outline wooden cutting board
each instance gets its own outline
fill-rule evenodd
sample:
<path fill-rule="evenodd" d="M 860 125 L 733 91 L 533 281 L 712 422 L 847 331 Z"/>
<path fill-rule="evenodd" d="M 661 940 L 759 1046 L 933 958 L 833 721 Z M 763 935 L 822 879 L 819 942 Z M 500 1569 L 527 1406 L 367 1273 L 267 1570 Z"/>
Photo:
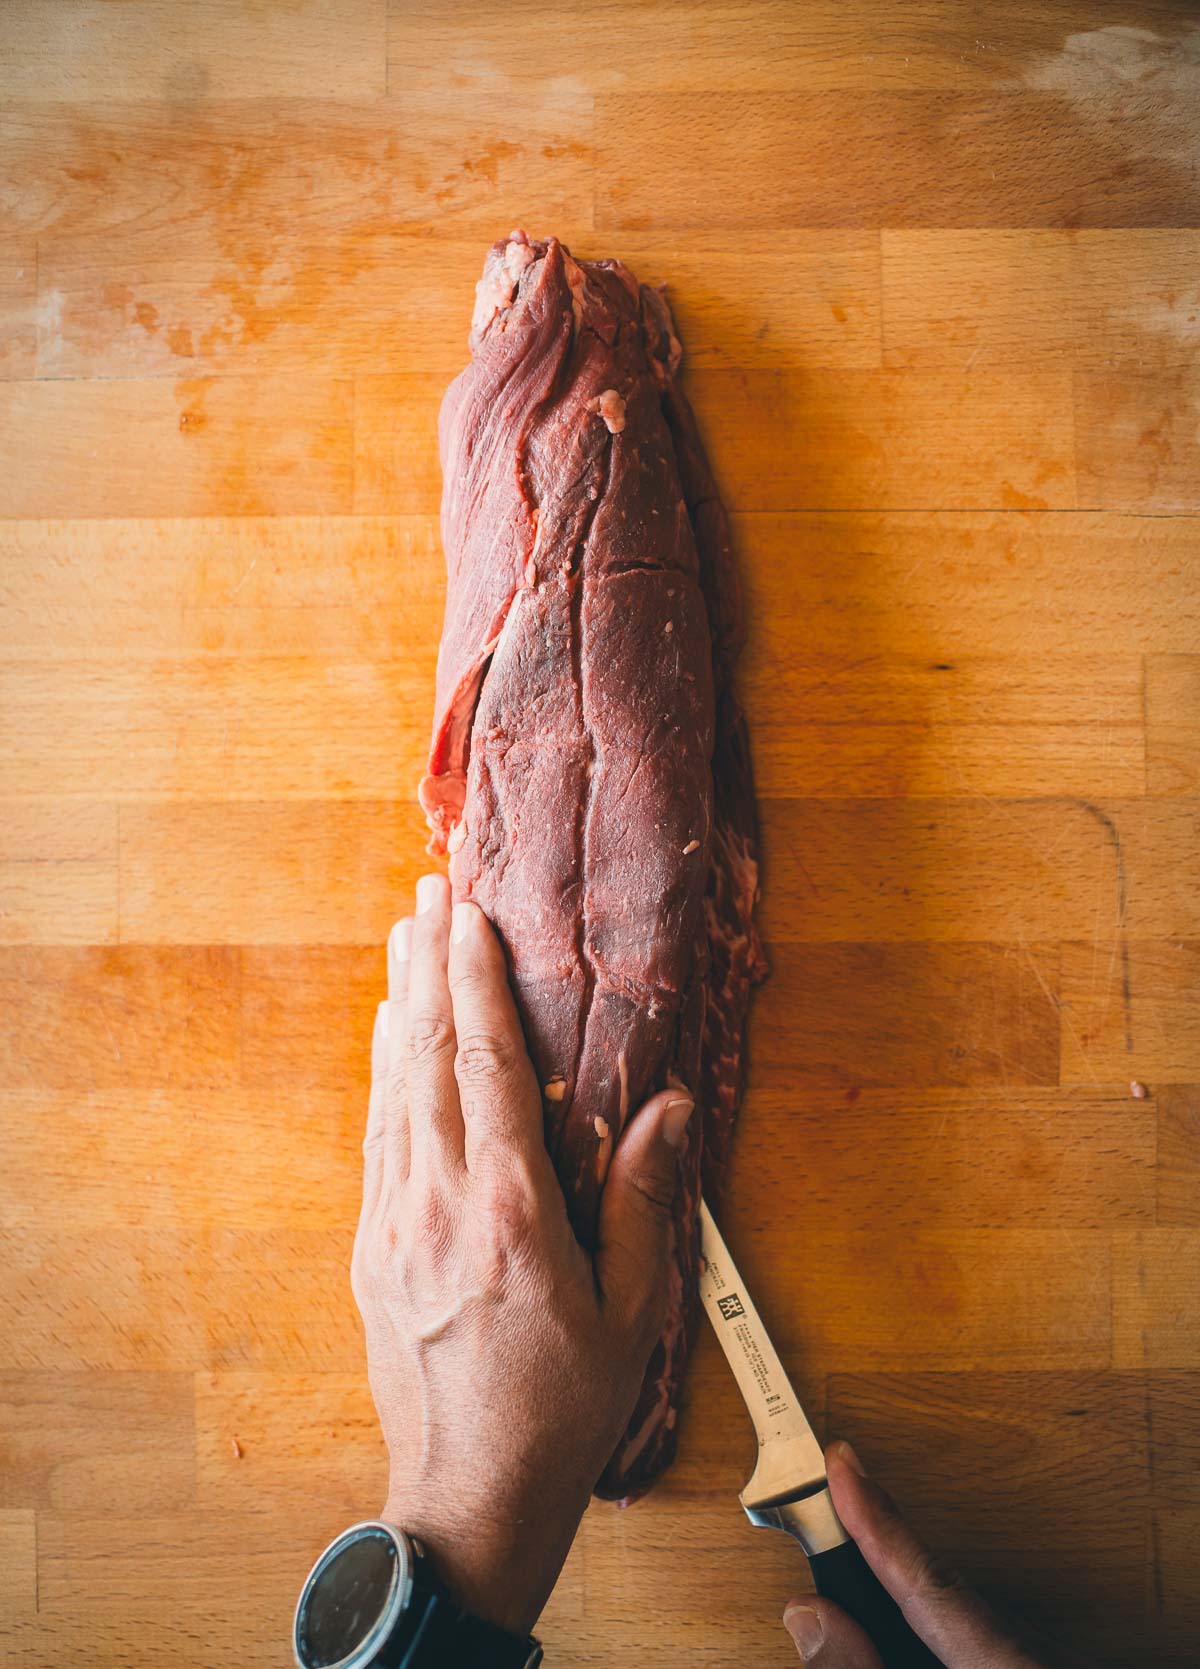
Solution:
<path fill-rule="evenodd" d="M 754 1014 L 754 1068 L 726 1231 L 817 1419 L 847 1437 L 969 1577 L 1112 1662 L 1184 1666 L 1200 1638 L 1200 864 L 1199 187 L 1198 23 L 1189 5 L 734 0 L 486 5 L 482 0 L 17 0 L 0 8 L 0 993 L 0 1657 L 20 1666 L 282 1664 L 296 1585 L 323 1537 L 382 1503 L 382 1460 L 346 1271 L 355 1215 L 370 1019 L 385 977 L 381 946 L 425 861 L 414 791 L 426 742 L 441 602 L 435 410 L 458 366 L 484 246 L 518 222 L 671 285 L 695 399 L 734 518 L 751 616 L 744 675 L 762 797 L 771 978 Z M 555 1665 L 767 1665 L 795 1661 L 778 1615 L 807 1577 L 794 1548 L 746 1525 L 735 1502 L 752 1443 L 729 1378 L 702 1338 L 676 1471 L 644 1504 L 592 1511 L 542 1627 Z"/>

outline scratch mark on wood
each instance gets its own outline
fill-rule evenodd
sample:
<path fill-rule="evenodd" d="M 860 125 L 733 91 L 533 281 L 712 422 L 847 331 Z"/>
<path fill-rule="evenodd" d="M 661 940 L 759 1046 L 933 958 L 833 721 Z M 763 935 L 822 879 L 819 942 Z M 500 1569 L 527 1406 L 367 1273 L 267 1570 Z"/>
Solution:
<path fill-rule="evenodd" d="M 238 582 L 233 588 L 230 594 L 230 599 L 236 596 L 245 585 L 258 562 L 258 556 L 255 555 Z"/>
<path fill-rule="evenodd" d="M 1133 1053 L 1130 958 L 1125 929 L 1127 906 L 1127 879 L 1121 838 L 1115 823 L 1109 815 L 1092 803 L 1082 799 L 1075 802 L 1098 821 L 1110 840 L 1113 848 L 1116 877 L 1116 920 L 1115 924 L 1116 946 L 1119 950 L 1121 965 L 1123 1014 L 1126 1053 Z"/>

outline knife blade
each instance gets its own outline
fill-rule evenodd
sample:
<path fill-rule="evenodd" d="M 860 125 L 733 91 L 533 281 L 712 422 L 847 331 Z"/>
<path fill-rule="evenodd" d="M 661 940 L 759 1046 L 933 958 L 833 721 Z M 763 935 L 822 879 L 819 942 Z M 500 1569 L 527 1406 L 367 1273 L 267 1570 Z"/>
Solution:
<path fill-rule="evenodd" d="M 749 1520 L 757 1526 L 782 1530 L 798 1541 L 808 1557 L 817 1592 L 839 1604 L 868 1632 L 887 1669 L 935 1669 L 939 1662 L 909 1626 L 895 1600 L 881 1584 L 838 1518 L 827 1485 L 824 1455 L 759 1314 L 704 1200 L 700 1201 L 700 1298 L 739 1388 L 758 1438 L 758 1457 L 739 1498 Z"/>

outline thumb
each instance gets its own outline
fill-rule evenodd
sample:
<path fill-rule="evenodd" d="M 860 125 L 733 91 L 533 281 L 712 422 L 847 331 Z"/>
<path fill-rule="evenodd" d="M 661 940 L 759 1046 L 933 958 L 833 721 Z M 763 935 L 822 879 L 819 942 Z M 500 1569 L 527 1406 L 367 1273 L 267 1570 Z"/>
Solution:
<path fill-rule="evenodd" d="M 603 1296 L 630 1317 L 641 1315 L 659 1325 L 665 1290 L 664 1277 L 671 1244 L 671 1218 L 681 1156 L 695 1102 L 687 1091 L 675 1088 L 661 1092 L 644 1105 L 626 1125 L 613 1154 L 601 1199 L 596 1260 L 597 1275 Z"/>
<path fill-rule="evenodd" d="M 883 1669 L 881 1659 L 864 1631 L 835 1604 L 814 1595 L 789 1602 L 784 1611 L 783 1621 L 803 1663 L 817 1665 L 817 1669 Z"/>

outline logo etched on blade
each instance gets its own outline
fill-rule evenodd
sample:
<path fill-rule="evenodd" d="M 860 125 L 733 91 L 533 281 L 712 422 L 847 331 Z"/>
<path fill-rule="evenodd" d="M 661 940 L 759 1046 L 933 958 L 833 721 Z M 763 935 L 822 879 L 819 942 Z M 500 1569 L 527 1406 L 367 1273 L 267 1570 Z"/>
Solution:
<path fill-rule="evenodd" d="M 745 1312 L 738 1294 L 734 1293 L 717 1299 L 718 1306 L 723 1318 L 728 1321 L 744 1316 Z"/>

